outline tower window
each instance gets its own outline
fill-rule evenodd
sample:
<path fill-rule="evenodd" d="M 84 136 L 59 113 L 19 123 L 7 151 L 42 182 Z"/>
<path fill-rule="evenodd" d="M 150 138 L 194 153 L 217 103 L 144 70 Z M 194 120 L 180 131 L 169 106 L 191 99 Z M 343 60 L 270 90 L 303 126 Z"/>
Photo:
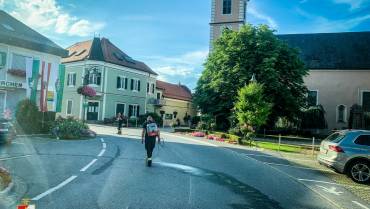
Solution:
<path fill-rule="evenodd" d="M 230 0 L 223 0 L 223 14 L 231 14 L 232 6 L 232 1 Z"/>

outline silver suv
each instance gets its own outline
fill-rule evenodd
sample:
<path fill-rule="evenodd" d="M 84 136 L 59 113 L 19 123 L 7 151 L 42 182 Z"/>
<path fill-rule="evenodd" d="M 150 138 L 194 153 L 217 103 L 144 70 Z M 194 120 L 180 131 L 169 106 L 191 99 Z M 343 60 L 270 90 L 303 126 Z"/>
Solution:
<path fill-rule="evenodd" d="M 345 173 L 356 182 L 361 183 L 366 183 L 370 182 L 370 131 L 358 130 L 344 130 L 332 134 L 325 139 L 321 144 L 320 148 L 320 152 L 318 158 L 319 163 L 327 166 L 341 173 Z"/>

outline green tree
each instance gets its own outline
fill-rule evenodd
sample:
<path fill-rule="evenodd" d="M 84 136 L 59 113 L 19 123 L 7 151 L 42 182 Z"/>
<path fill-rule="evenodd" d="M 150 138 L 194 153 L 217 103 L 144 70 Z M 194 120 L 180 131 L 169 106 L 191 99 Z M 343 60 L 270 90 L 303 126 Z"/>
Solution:
<path fill-rule="evenodd" d="M 224 30 L 223 34 L 214 44 L 213 51 L 209 56 L 205 64 L 205 69 L 198 81 L 194 97 L 194 101 L 202 112 L 216 116 L 218 125 L 220 128 L 220 122 L 227 122 L 238 95 L 237 91 L 247 83 L 255 73 L 258 82 L 264 85 L 264 96 L 274 104 L 268 120 L 268 124 L 271 128 L 279 117 L 286 117 L 292 120 L 298 116 L 300 112 L 300 108 L 304 106 L 306 102 L 306 96 L 307 90 L 304 84 L 303 78 L 308 72 L 303 63 L 299 58 L 299 54 L 298 50 L 291 48 L 284 42 L 277 38 L 267 26 L 263 25 L 256 27 L 251 25 L 247 25 L 242 27 L 240 31 L 236 32 L 229 30 Z"/>
<path fill-rule="evenodd" d="M 256 128 L 261 126 L 265 124 L 271 111 L 272 104 L 268 102 L 264 99 L 263 85 L 253 82 L 248 85 L 240 89 L 238 93 L 238 98 L 235 104 L 235 113 L 241 127 L 249 127 L 248 129 L 252 131 Z"/>

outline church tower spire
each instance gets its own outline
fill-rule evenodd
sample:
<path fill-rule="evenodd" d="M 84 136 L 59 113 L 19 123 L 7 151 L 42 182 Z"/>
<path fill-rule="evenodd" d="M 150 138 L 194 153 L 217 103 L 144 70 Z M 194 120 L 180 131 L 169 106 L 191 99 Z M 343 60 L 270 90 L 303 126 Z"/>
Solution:
<path fill-rule="evenodd" d="M 213 41 L 220 37 L 222 31 L 226 28 L 237 31 L 239 30 L 241 26 L 245 24 L 246 20 L 246 14 L 247 4 L 250 0 L 212 0 L 212 10 L 211 14 L 210 33 L 210 49 L 212 50 Z"/>

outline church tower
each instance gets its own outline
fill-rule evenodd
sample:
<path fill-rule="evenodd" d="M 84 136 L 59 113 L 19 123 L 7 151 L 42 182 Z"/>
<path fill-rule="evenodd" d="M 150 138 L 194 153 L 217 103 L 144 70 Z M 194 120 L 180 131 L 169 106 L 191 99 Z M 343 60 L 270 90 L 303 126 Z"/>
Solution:
<path fill-rule="evenodd" d="M 210 33 L 210 48 L 212 51 L 212 45 L 215 40 L 220 37 L 222 31 L 226 28 L 238 31 L 242 25 L 244 25 L 246 21 L 246 14 L 247 2 L 250 0 L 212 0 L 212 10 L 211 14 Z"/>

